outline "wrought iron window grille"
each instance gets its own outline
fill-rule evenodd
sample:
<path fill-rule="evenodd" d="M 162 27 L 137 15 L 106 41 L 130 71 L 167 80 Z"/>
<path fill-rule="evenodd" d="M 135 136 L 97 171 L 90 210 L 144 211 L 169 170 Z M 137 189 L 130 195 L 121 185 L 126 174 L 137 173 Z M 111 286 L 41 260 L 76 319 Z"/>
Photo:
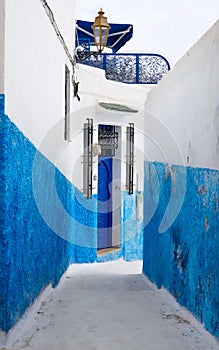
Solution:
<path fill-rule="evenodd" d="M 129 127 L 127 127 L 126 138 L 126 163 L 126 188 L 128 192 L 128 194 L 133 194 L 134 180 L 134 123 L 129 123 Z"/>
<path fill-rule="evenodd" d="M 93 186 L 92 182 L 93 178 L 93 119 L 87 118 L 87 123 L 84 124 L 84 130 L 83 128 L 84 138 L 84 145 L 83 166 L 83 192 L 87 199 L 92 198 Z"/>
<path fill-rule="evenodd" d="M 111 157 L 115 156 L 115 151 L 118 147 L 118 132 L 116 132 L 115 126 L 107 125 L 99 125 L 98 132 L 98 143 L 101 147 L 101 156 Z"/>
<path fill-rule="evenodd" d="M 64 139 L 67 141 L 71 140 L 70 139 L 70 134 L 69 136 L 70 130 L 70 71 L 66 64 L 65 67 L 65 122 Z"/>

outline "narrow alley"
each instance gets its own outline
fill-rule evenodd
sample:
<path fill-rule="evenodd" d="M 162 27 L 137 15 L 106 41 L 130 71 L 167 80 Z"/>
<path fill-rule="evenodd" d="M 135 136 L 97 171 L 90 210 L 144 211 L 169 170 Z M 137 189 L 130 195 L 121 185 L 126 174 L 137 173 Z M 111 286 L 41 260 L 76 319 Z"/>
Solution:
<path fill-rule="evenodd" d="M 128 263 L 121 260 L 114 262 L 91 264 L 72 265 L 65 273 L 56 289 L 47 288 L 34 305 L 19 322 L 15 328 L 10 332 L 6 348 L 10 349 L 51 350 L 106 350 L 111 349 L 118 350 L 129 349 L 146 350 L 214 349 L 219 349 L 218 343 L 189 312 L 182 308 L 166 290 L 162 289 L 158 290 L 141 272 L 142 268 L 141 262 L 134 262 Z"/>
<path fill-rule="evenodd" d="M 188 349 L 219 350 L 219 90 L 219 34 L 218 1 L 182 1 L 174 7 L 172 0 L 164 2 L 103 1 L 67 0 L 0 0 L 0 278 L 0 350 L 179 350 Z"/>

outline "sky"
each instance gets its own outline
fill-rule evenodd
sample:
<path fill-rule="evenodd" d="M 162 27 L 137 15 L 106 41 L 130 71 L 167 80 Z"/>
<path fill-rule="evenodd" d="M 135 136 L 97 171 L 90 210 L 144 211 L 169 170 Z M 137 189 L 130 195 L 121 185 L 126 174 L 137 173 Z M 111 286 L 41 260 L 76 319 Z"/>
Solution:
<path fill-rule="evenodd" d="M 134 29 L 132 39 L 118 52 L 137 53 L 155 53 L 163 55 L 169 62 L 172 67 L 200 37 L 219 19 L 219 0 L 154 0 L 87 0 L 76 0 L 76 19 L 93 21 L 99 10 L 102 6 L 109 23 L 122 23 L 133 24 Z"/>

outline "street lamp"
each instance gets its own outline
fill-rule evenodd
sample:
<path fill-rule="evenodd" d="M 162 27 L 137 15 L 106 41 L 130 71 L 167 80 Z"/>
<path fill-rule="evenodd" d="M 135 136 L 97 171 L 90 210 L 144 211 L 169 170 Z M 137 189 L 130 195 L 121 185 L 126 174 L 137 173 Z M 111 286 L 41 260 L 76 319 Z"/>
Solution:
<path fill-rule="evenodd" d="M 91 27 L 93 31 L 94 35 L 95 44 L 96 44 L 99 53 L 101 53 L 102 52 L 107 43 L 108 35 L 110 27 L 107 20 L 107 17 L 103 17 L 104 13 L 101 7 L 98 13 L 98 15 L 95 19 L 94 23 Z"/>
<path fill-rule="evenodd" d="M 107 43 L 108 36 L 110 27 L 109 23 L 108 25 L 107 17 L 103 16 L 105 14 L 104 13 L 101 7 L 98 13 L 98 16 L 95 17 L 95 21 L 91 27 L 93 31 L 94 37 L 94 41 L 98 51 L 87 51 L 81 46 L 77 47 L 76 50 L 76 57 L 78 61 L 82 61 L 92 55 L 96 57 L 100 54 L 101 54 L 105 47 Z"/>

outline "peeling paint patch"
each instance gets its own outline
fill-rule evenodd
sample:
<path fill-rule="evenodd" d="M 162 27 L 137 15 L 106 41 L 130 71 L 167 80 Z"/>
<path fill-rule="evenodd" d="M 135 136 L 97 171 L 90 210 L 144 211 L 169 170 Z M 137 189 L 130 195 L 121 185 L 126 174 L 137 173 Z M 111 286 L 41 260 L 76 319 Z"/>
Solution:
<path fill-rule="evenodd" d="M 209 229 L 209 223 L 208 216 L 206 216 L 205 221 L 205 230 L 208 231 Z"/>
<path fill-rule="evenodd" d="M 219 195 L 214 196 L 216 197 L 215 200 L 215 213 L 218 213 L 218 208 L 219 210 L 218 205 L 218 201 L 219 203 L 218 196 Z"/>
<path fill-rule="evenodd" d="M 198 191 L 200 195 L 206 194 L 207 190 L 207 186 L 205 184 L 203 188 L 201 187 L 203 186 L 199 186 L 198 189 Z"/>
<path fill-rule="evenodd" d="M 165 166 L 165 170 L 164 179 L 166 179 L 171 176 L 171 169 L 169 165 L 167 163 Z"/>

